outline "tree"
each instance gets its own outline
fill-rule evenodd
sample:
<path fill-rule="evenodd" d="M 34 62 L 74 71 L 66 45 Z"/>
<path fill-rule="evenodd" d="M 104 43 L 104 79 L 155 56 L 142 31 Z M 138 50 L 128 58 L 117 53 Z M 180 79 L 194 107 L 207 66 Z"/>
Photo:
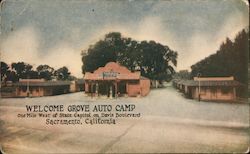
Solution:
<path fill-rule="evenodd" d="M 150 42 L 142 41 L 139 46 L 139 49 L 142 55 L 141 60 L 140 68 L 142 75 L 147 77 L 153 80 L 163 81 L 164 80 L 170 80 L 175 72 L 173 67 L 177 65 L 177 52 L 171 50 L 168 46 L 164 46 L 161 44 L 154 41 L 148 41 Z"/>
<path fill-rule="evenodd" d="M 12 71 L 8 71 L 7 74 L 6 82 L 7 81 L 17 82 L 19 79 L 16 73 L 17 72 Z"/>
<path fill-rule="evenodd" d="M 88 72 L 92 72 L 98 68 L 104 66 L 106 63 L 111 62 L 116 62 L 117 60 L 117 56 L 118 56 L 120 52 L 124 51 L 124 39 L 119 32 L 113 32 L 105 35 L 105 38 L 102 40 L 100 40 L 93 45 L 91 45 L 86 51 L 85 50 L 86 54 L 82 54 L 82 60 L 83 64 L 82 71 L 83 73 Z"/>
<path fill-rule="evenodd" d="M 239 32 L 233 41 L 226 37 L 226 41 L 222 43 L 220 47 L 217 51 L 216 53 L 211 55 L 191 66 L 192 71 L 191 72 L 192 77 L 197 76 L 198 73 L 201 73 L 202 76 L 211 77 L 215 77 L 232 76 L 238 81 L 244 84 L 245 84 L 245 88 L 241 94 L 245 94 L 248 81 L 247 73 L 248 69 L 249 46 L 248 41 L 249 35 L 249 31 L 247 31 L 243 29 L 243 30 Z"/>
<path fill-rule="evenodd" d="M 95 45 L 90 47 L 87 51 L 88 54 L 86 56 L 82 57 L 82 61 L 84 62 L 84 68 L 83 72 L 91 72 L 97 69 L 98 67 L 103 66 L 108 62 L 112 61 L 116 61 L 116 57 L 115 50 L 111 48 L 110 44 L 107 42 L 100 40 L 102 41 L 98 41 Z"/>
<path fill-rule="evenodd" d="M 17 82 L 19 79 L 17 75 L 14 71 L 10 70 L 9 66 L 4 62 L 1 62 L 1 79 L 2 83 L 4 80 L 5 84 L 7 80 L 8 81 Z"/>
<path fill-rule="evenodd" d="M 41 78 L 45 79 L 46 80 L 51 80 L 53 76 L 54 72 L 54 68 L 53 68 L 48 65 L 39 65 L 36 69 L 38 73 L 38 77 Z"/>
<path fill-rule="evenodd" d="M 18 79 L 22 78 L 23 79 L 31 78 L 31 76 L 35 78 L 37 78 L 36 74 L 35 73 L 31 71 L 33 67 L 32 65 L 22 62 L 17 62 L 19 63 L 12 63 L 11 66 L 12 69 L 15 70 L 16 76 L 17 74 Z"/>
<path fill-rule="evenodd" d="M 124 45 L 123 46 L 123 50 L 119 50 L 122 52 L 118 52 L 117 55 L 117 61 L 122 64 L 122 65 L 127 67 L 129 70 L 133 71 L 140 70 L 142 54 L 140 50 L 139 49 L 139 43 L 137 41 L 133 40 L 130 38 L 124 38 L 123 41 Z"/>
<path fill-rule="evenodd" d="M 174 72 L 174 68 L 177 64 L 177 52 L 173 51 L 168 47 L 154 41 L 148 41 L 150 42 L 145 41 L 139 42 L 130 38 L 123 37 L 119 32 L 113 32 L 105 35 L 105 38 L 90 46 L 82 55 L 82 63 L 83 61 L 82 71 L 83 73 L 88 72 L 92 72 L 99 67 L 103 67 L 106 63 L 111 62 L 117 62 L 125 66 L 132 71 L 141 71 L 142 75 L 149 78 L 153 80 L 170 80 Z"/>
<path fill-rule="evenodd" d="M 62 67 L 58 69 L 54 72 L 54 74 L 57 80 L 69 80 L 70 78 L 70 74 L 71 74 L 68 69 L 68 68 L 64 66 L 65 67 Z"/>
<path fill-rule="evenodd" d="M 27 78 L 30 79 L 38 79 L 39 77 L 38 72 L 33 70 L 30 70 L 27 74 Z"/>
<path fill-rule="evenodd" d="M 177 79 L 181 79 L 190 80 L 191 79 L 191 75 L 189 71 L 187 70 L 180 70 L 180 71 L 174 74 L 174 78 Z"/>
<path fill-rule="evenodd" d="M 75 77 L 70 75 L 71 74 L 68 69 L 68 68 L 64 66 L 64 67 L 57 69 L 59 70 L 54 71 L 54 68 L 53 68 L 48 65 L 40 65 L 35 69 L 37 70 L 32 70 L 33 66 L 27 63 L 23 62 L 19 62 L 15 63 L 15 62 L 11 64 L 11 68 L 14 70 L 9 70 L 9 68 L 7 64 L 3 62 L 1 62 L 1 80 L 5 79 L 5 81 L 9 81 L 16 82 L 20 80 L 18 79 L 40 79 L 42 78 L 46 80 L 51 80 L 54 76 L 59 80 L 72 80 L 76 79 Z"/>
<path fill-rule="evenodd" d="M 7 78 L 7 74 L 9 70 L 9 66 L 4 62 L 1 61 L 1 73 L 0 71 L 1 75 L 1 81 L 3 81 Z"/>
<path fill-rule="evenodd" d="M 203 77 L 204 76 L 212 77 L 229 76 L 234 76 L 236 80 L 237 80 L 245 84 L 247 84 L 247 77 L 248 55 L 248 51 L 249 53 L 248 44 L 248 39 L 249 31 L 247 32 L 243 29 L 235 38 L 234 42 L 228 38 L 227 37 L 225 42 L 223 42 L 217 52 L 191 66 L 192 71 L 191 72 L 192 77 L 197 76 L 198 73 L 201 73 Z"/>

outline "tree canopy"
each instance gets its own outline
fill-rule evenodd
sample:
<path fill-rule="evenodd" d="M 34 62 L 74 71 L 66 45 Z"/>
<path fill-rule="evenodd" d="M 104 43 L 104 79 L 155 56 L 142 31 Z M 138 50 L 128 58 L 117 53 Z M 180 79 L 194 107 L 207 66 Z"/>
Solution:
<path fill-rule="evenodd" d="M 70 78 L 70 74 L 71 74 L 68 69 L 68 68 L 64 66 L 65 67 L 62 67 L 58 69 L 54 72 L 54 74 L 57 80 L 69 80 Z"/>
<path fill-rule="evenodd" d="M 134 40 L 131 38 L 124 37 L 118 32 L 112 32 L 105 35 L 104 39 L 100 40 L 93 45 L 90 46 L 87 50 L 83 51 L 82 56 L 82 63 L 83 61 L 82 71 L 83 73 L 88 72 L 92 72 L 99 67 L 103 67 L 106 63 L 111 62 L 117 62 L 126 67 L 132 71 L 140 71 L 142 75 L 149 78 L 153 80 L 170 80 L 175 71 L 174 68 L 177 64 L 177 52 L 172 50 L 168 46 L 160 44 L 154 41 L 141 41 L 141 42 Z"/>
<path fill-rule="evenodd" d="M 5 79 L 3 78 L 7 77 L 7 73 L 9 72 L 9 67 L 6 63 L 1 61 L 1 79 Z"/>
<path fill-rule="evenodd" d="M 51 80 L 53 76 L 54 70 L 54 68 L 53 68 L 48 65 L 39 65 L 36 69 L 38 73 L 39 78 L 42 78 L 46 80 Z"/>
<path fill-rule="evenodd" d="M 226 37 L 226 41 L 222 43 L 219 49 L 216 53 L 211 55 L 191 66 L 192 72 L 191 70 L 191 74 L 194 78 L 195 75 L 196 77 L 199 72 L 203 76 L 213 77 L 228 76 L 234 76 L 236 80 L 237 80 L 245 84 L 247 84 L 248 79 L 247 78 L 249 50 L 248 37 L 249 39 L 249 32 L 244 29 L 243 30 L 239 32 L 233 41 Z"/>
<path fill-rule="evenodd" d="M 189 71 L 187 70 L 180 70 L 180 71 L 175 73 L 173 76 L 173 78 L 178 79 L 190 80 L 191 79 L 191 75 Z"/>
<path fill-rule="evenodd" d="M 2 82 L 9 81 L 16 82 L 20 79 L 41 79 L 50 80 L 54 79 L 61 80 L 72 80 L 76 79 L 75 77 L 70 75 L 71 74 L 68 69 L 68 68 L 64 66 L 56 70 L 52 67 L 48 65 L 40 65 L 34 70 L 32 65 L 29 64 L 24 62 L 13 62 L 10 66 L 5 63 L 6 62 L 1 61 L 1 80 Z"/>
<path fill-rule="evenodd" d="M 18 78 L 36 78 L 38 77 L 36 73 L 33 71 L 32 70 L 33 66 L 29 64 L 22 62 L 16 62 L 18 63 L 13 63 L 12 62 L 11 67 L 16 73 Z"/>

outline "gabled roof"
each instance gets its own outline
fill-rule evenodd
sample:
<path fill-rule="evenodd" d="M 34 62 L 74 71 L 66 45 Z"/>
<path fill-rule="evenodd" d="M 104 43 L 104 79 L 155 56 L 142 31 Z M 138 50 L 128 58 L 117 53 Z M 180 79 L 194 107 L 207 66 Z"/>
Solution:
<path fill-rule="evenodd" d="M 107 63 L 104 67 L 100 67 L 92 73 L 96 74 L 95 73 L 109 72 L 111 71 L 123 74 L 128 74 L 132 72 L 126 68 L 127 67 L 122 66 L 119 64 L 115 62 L 111 62 Z"/>
<path fill-rule="evenodd" d="M 117 63 L 113 62 L 109 62 L 103 67 L 101 67 L 96 70 L 92 73 L 88 72 L 85 73 L 84 80 L 113 80 L 117 79 L 126 80 L 139 80 L 140 78 L 140 72 L 132 72 L 125 67 L 120 65 Z"/>

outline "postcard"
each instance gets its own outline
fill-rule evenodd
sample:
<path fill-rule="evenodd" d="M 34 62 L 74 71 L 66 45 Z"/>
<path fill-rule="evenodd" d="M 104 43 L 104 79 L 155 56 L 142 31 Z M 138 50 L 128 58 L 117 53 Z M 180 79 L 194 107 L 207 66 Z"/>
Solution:
<path fill-rule="evenodd" d="M 250 67 L 249 58 L 249 3 L 245 0 L 103 0 L 1 0 L 0 55 L 1 62 L 0 107 L 0 153 L 6 154 L 27 153 L 134 153 L 249 153 L 250 141 L 250 107 L 249 98 L 250 94 L 249 81 Z"/>

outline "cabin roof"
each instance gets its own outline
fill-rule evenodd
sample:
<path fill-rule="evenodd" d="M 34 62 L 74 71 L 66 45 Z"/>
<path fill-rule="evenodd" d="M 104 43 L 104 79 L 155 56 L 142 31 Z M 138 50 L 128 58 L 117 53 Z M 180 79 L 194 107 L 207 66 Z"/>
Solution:
<path fill-rule="evenodd" d="M 200 81 L 200 86 L 208 86 L 206 87 L 213 86 L 241 86 L 243 85 L 239 82 L 235 80 L 227 80 L 223 81 Z M 184 85 L 189 86 L 199 86 L 199 81 L 189 80 L 174 80 L 175 83 Z"/>
<path fill-rule="evenodd" d="M 41 82 L 27 81 L 24 81 L 20 82 L 14 83 L 15 86 L 28 86 L 26 85 L 33 86 L 64 86 L 69 85 L 72 83 L 69 81 L 45 81 Z"/>

